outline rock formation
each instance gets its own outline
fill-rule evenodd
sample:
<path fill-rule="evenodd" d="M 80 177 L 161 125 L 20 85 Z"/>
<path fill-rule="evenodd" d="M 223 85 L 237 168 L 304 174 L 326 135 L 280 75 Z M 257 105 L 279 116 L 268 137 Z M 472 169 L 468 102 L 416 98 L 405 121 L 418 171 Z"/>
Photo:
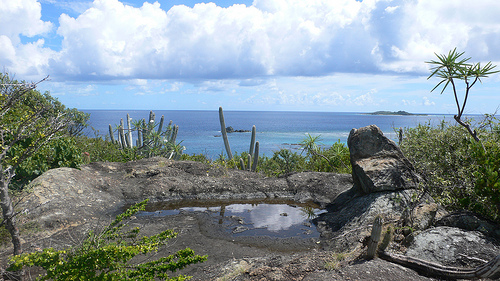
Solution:
<path fill-rule="evenodd" d="M 352 129 L 348 138 L 348 144 L 350 152 L 350 159 L 352 167 L 352 175 L 354 183 L 354 187 L 358 190 L 366 194 L 374 192 L 392 190 L 409 189 L 416 188 L 419 182 L 419 178 L 410 162 L 406 159 L 397 145 L 391 140 L 384 136 L 381 130 L 375 124 L 358 129 Z"/>

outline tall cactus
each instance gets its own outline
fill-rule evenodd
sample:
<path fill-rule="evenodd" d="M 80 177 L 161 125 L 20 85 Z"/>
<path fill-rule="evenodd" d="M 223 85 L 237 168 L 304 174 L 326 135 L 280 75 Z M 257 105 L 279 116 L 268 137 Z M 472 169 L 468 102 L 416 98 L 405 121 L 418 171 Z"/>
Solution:
<path fill-rule="evenodd" d="M 129 147 L 128 142 L 127 144 L 128 140 L 129 139 L 125 138 L 124 131 L 124 122 L 122 118 L 120 121 L 120 123 L 119 134 L 121 142 L 122 148 L 124 148 Z"/>
<path fill-rule="evenodd" d="M 254 152 L 254 148 L 256 135 L 256 127 L 254 124 L 252 127 L 251 141 L 250 142 L 249 154 L 253 157 Z"/>
<path fill-rule="evenodd" d="M 162 115 L 160 121 L 158 128 L 157 134 L 158 133 L 159 135 L 162 131 L 164 120 L 164 115 Z"/>
<path fill-rule="evenodd" d="M 113 130 L 111 124 L 109 124 L 109 130 L 110 140 L 112 143 L 116 143 L 116 141 L 114 137 Z"/>
<path fill-rule="evenodd" d="M 248 154 L 247 157 L 247 165 L 246 170 L 250 171 L 252 166 L 252 158 L 251 154 Z"/>
<path fill-rule="evenodd" d="M 222 138 L 223 136 L 224 143 L 229 160 L 232 160 L 233 156 L 231 152 L 231 151 L 227 135 L 225 123 L 224 118 L 223 111 L 222 107 L 219 107 L 219 116 L 221 128 Z"/>
<path fill-rule="evenodd" d="M 367 259 L 373 259 L 375 256 L 377 250 L 381 235 L 382 230 L 383 220 L 382 218 L 379 214 L 375 219 L 373 223 L 371 235 L 368 242 L 367 254 L 366 255 Z"/>
<path fill-rule="evenodd" d="M 127 125 L 128 129 L 127 134 L 128 141 L 127 142 L 129 148 L 131 148 L 133 147 L 132 134 L 131 119 L 128 113 L 127 114 Z"/>
<path fill-rule="evenodd" d="M 259 156 L 258 158 L 259 152 L 259 143 L 258 140 L 255 144 L 255 150 L 254 154 L 252 158 L 253 158 L 253 164 L 251 170 L 251 171 L 255 172 L 257 167 Z"/>

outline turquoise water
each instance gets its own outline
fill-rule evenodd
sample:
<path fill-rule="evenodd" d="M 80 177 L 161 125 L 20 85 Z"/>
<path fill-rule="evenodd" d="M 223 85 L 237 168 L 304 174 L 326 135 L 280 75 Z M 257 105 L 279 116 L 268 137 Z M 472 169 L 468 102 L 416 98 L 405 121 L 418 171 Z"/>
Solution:
<path fill-rule="evenodd" d="M 393 140 L 397 140 L 396 130 L 401 127 L 414 127 L 421 123 L 430 123 L 436 125 L 444 119 L 452 121 L 452 115 L 404 116 L 377 116 L 358 113 L 328 112 L 276 112 L 224 111 L 226 126 L 231 126 L 236 130 L 250 130 L 254 124 L 257 130 L 256 140 L 260 142 L 260 155 L 272 156 L 273 152 L 283 148 L 299 149 L 298 143 L 309 134 L 315 136 L 320 135 L 322 145 L 329 146 L 338 141 L 345 143 L 351 129 L 374 124 L 381 128 L 385 135 Z M 163 114 L 166 120 L 171 120 L 179 126 L 178 140 L 186 147 L 185 153 L 192 154 L 202 153 L 213 159 L 225 151 L 223 141 L 220 135 L 220 126 L 218 111 L 155 111 L 157 123 Z M 102 135 L 108 134 L 108 124 L 114 127 L 120 123 L 120 118 L 126 119 L 126 114 L 129 113 L 132 119 L 147 119 L 150 111 L 142 110 L 82 110 L 91 114 L 90 125 Z M 233 152 L 249 151 L 251 132 L 229 134 L 228 138 Z M 90 128 L 86 133 L 90 136 L 95 136 Z"/>

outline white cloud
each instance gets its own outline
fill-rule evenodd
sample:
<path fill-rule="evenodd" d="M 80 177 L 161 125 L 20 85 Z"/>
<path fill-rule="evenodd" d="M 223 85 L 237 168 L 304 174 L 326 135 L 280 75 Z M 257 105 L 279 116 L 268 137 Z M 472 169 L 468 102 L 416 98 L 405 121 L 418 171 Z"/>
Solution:
<path fill-rule="evenodd" d="M 0 35 L 4 35 L 10 38 L 14 45 L 16 45 L 20 43 L 19 35 L 23 35 L 29 37 L 31 37 L 49 32 L 54 25 L 50 22 L 45 22 L 41 20 L 41 5 L 35 0 L 18 0 L 14 1 L 8 0 L 0 0 Z"/>
<path fill-rule="evenodd" d="M 36 39 L 30 42 L 22 44 L 21 36 L 32 38 L 36 36 L 44 35 L 51 31 L 53 27 L 52 22 L 41 21 L 41 5 L 35 0 L 20 0 L 14 1 L 4 0 L 0 0 L 0 66 L 26 80 L 43 78 L 47 73 L 45 70 L 51 56 L 55 53 L 49 49 L 43 49 L 44 39 Z"/>
<path fill-rule="evenodd" d="M 399 7 L 400 6 L 390 6 L 386 8 L 385 11 L 390 14 L 395 12 Z"/>
<path fill-rule="evenodd" d="M 430 101 L 428 97 L 423 97 L 422 105 L 423 104 L 425 106 L 435 106 L 435 102 Z"/>
<path fill-rule="evenodd" d="M 127 5 L 127 1 L 111 0 L 96 0 L 92 3 L 81 1 L 59 1 L 52 4 L 71 11 L 72 16 L 61 14 L 57 34 L 63 38 L 61 50 L 54 51 L 44 46 L 43 36 L 53 29 L 53 23 L 41 21 L 41 5 L 34 0 L 22 0 L 14 1 L 0 0 L 0 46 L 0 62 L 19 74 L 49 73 L 57 80 L 160 79 L 242 79 L 241 86 L 252 85 L 268 75 L 289 76 L 322 76 L 340 72 L 353 73 L 379 73 L 383 72 L 428 73 L 425 61 L 433 58 L 433 52 L 442 53 L 457 47 L 480 60 L 500 61 L 500 23 L 496 11 L 500 10 L 500 1 L 486 0 L 473 3 L 464 0 L 448 2 L 429 0 L 341 0 L 335 1 L 255 0 L 252 6 L 236 5 L 226 8 L 218 7 L 214 3 L 198 4 L 193 7 L 174 6 L 166 12 L 158 2 L 152 3 L 144 2 L 139 8 Z M 21 36 L 41 36 L 28 43 L 21 44 Z M 34 59 L 23 59 L 28 51 L 33 53 Z"/>

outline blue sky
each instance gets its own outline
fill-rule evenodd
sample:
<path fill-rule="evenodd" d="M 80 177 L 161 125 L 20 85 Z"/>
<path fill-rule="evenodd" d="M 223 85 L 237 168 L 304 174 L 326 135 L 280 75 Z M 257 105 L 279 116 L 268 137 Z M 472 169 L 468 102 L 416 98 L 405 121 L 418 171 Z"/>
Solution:
<path fill-rule="evenodd" d="M 456 107 L 451 92 L 429 92 L 439 80 L 427 78 L 429 71 L 425 62 L 435 58 L 434 53 L 445 53 L 456 47 L 474 61 L 500 63 L 500 0 L 465 1 L 407 0 L 257 0 L 215 1 L 207 4 L 194 0 L 155 1 L 119 0 L 72 1 L 68 0 L 0 0 L 0 67 L 20 80 L 37 81 L 50 74 L 50 80 L 39 85 L 39 90 L 48 91 L 67 106 L 82 109 L 216 110 L 221 106 L 226 110 L 279 110 L 302 111 L 363 112 L 381 110 L 403 110 L 419 113 L 455 113 Z M 494 74 L 473 88 L 466 113 L 493 113 L 500 105 L 500 74 Z"/>

